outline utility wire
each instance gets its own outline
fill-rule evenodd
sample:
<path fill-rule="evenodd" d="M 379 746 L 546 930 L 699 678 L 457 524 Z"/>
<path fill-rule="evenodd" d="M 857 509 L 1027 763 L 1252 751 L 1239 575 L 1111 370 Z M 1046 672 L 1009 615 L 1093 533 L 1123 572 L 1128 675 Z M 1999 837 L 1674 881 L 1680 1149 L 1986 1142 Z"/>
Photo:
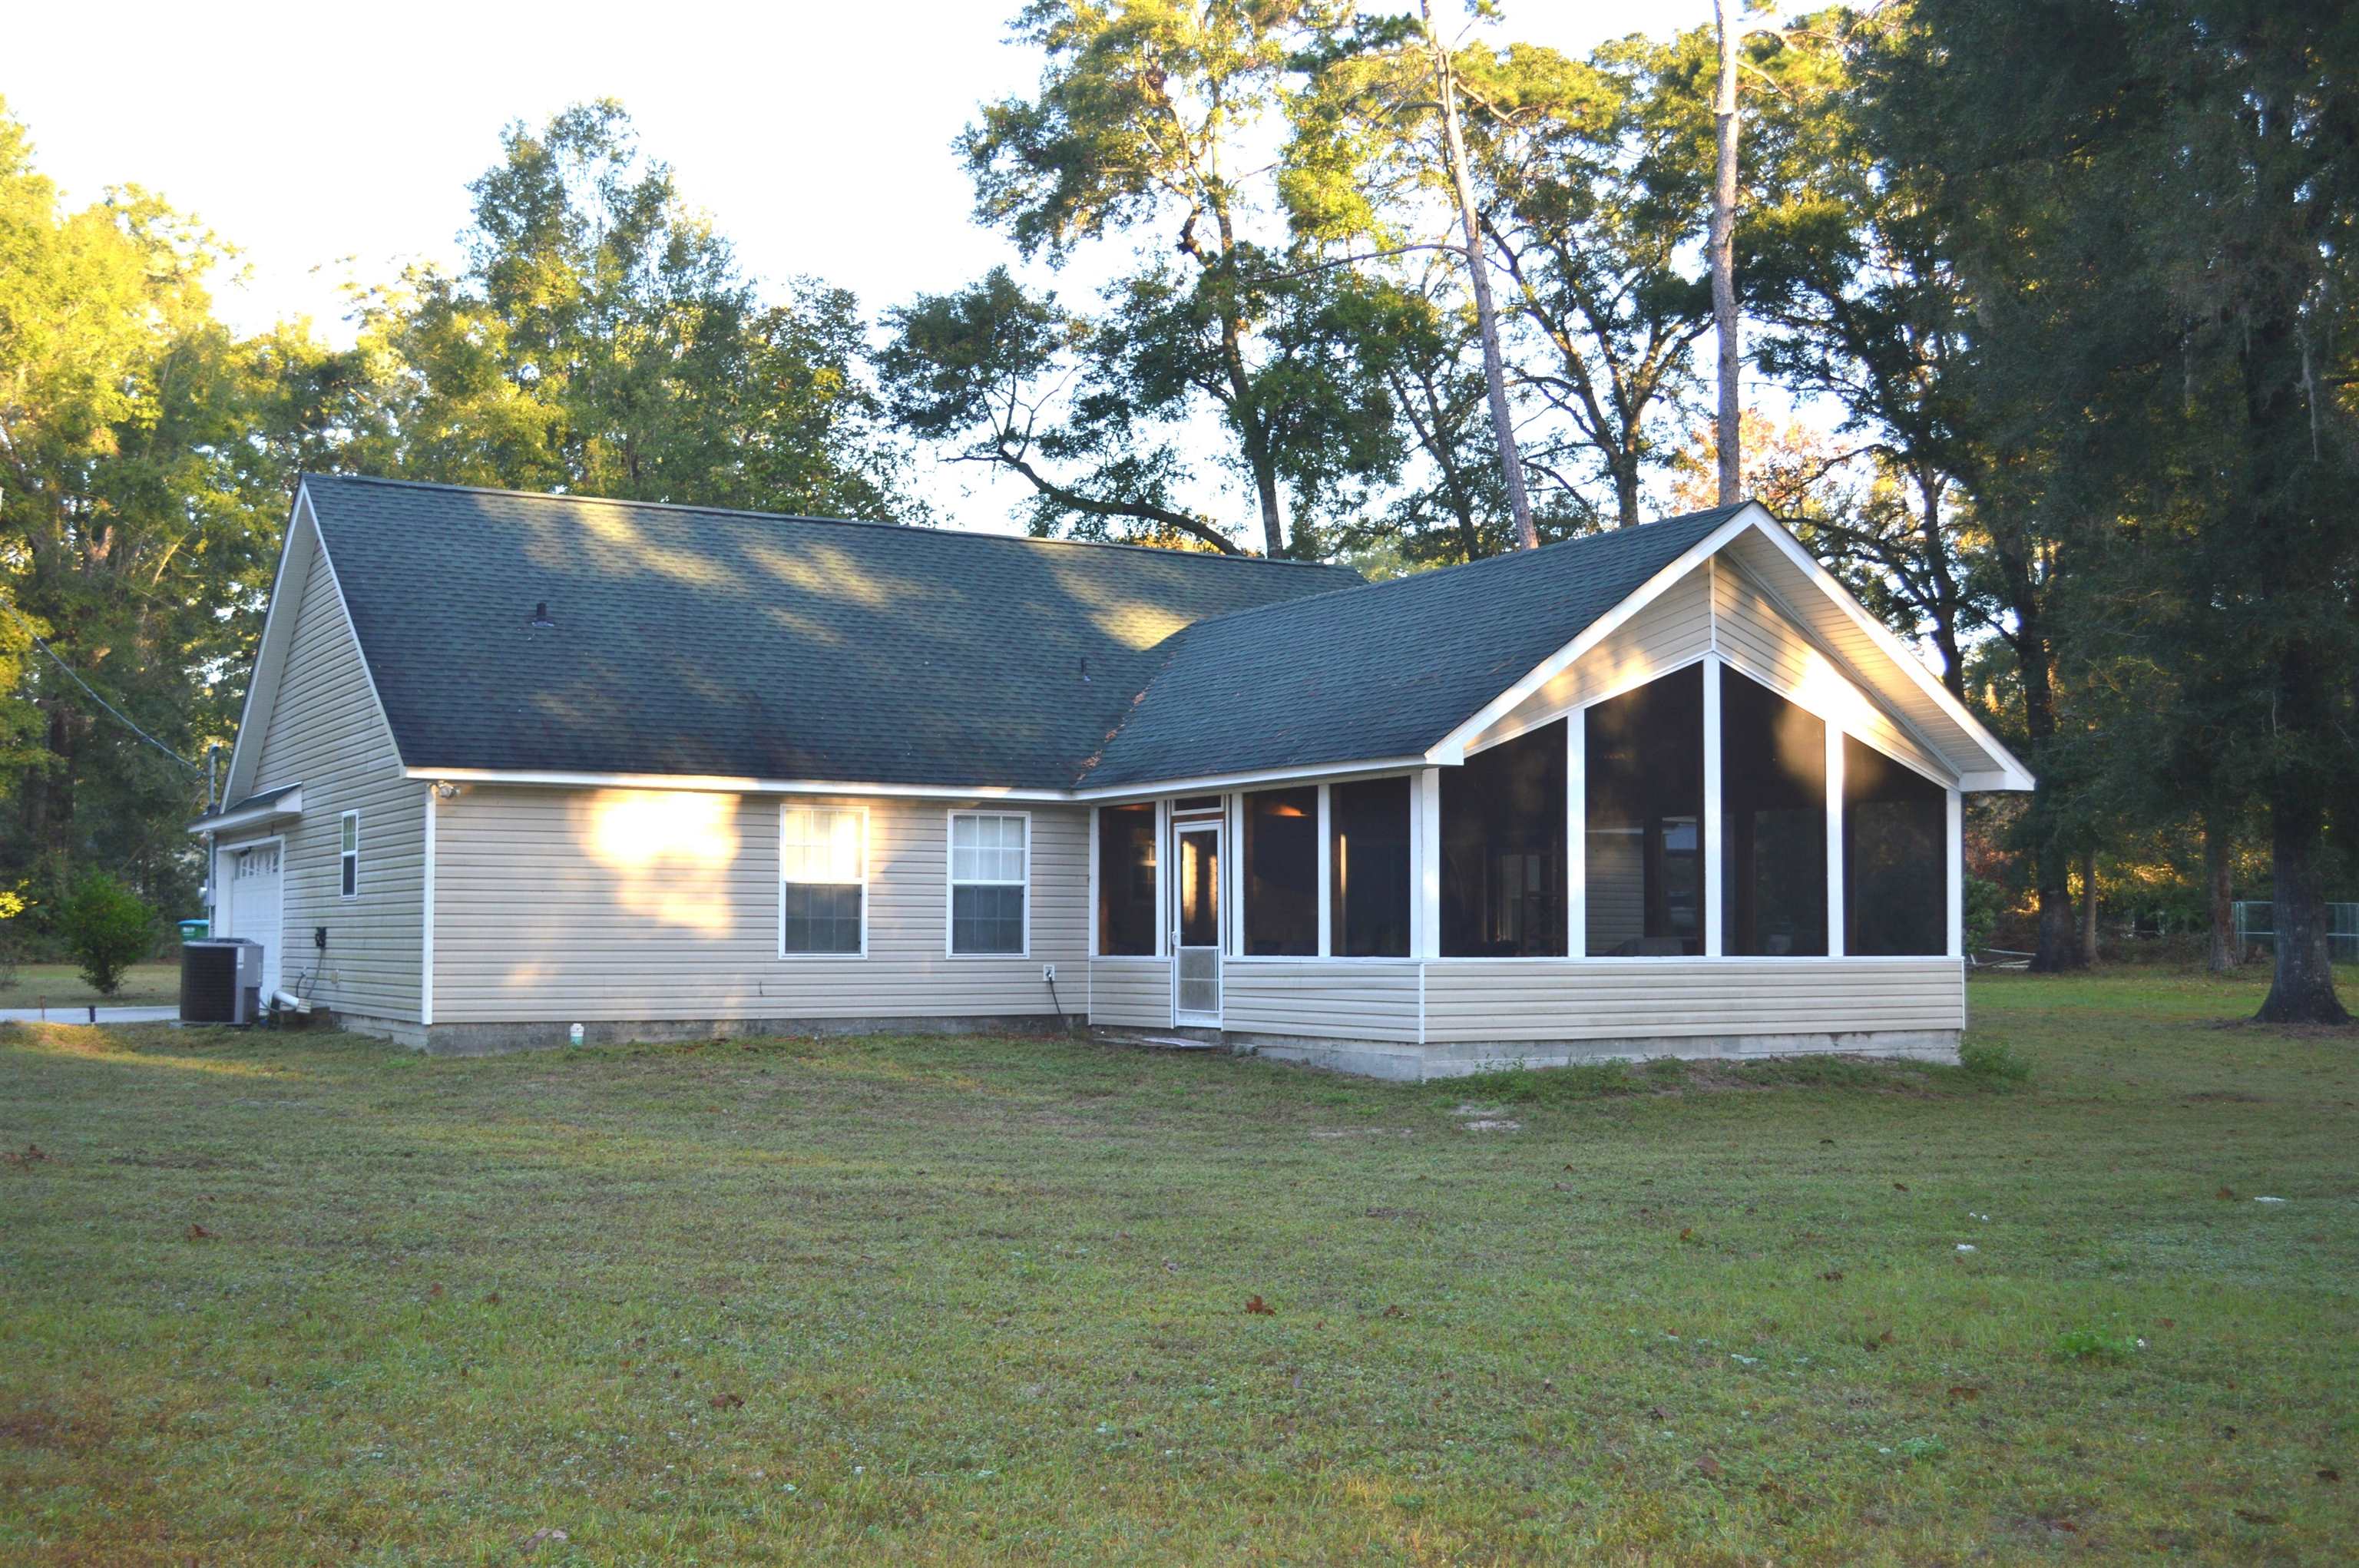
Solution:
<path fill-rule="evenodd" d="M 194 772 L 202 770 L 200 765 L 184 757 L 147 732 L 102 696 L 38 636 L 12 604 L 0 600 L 0 604 L 37 647 L 77 686 L 103 709 L 141 738 L 183 767 Z"/>

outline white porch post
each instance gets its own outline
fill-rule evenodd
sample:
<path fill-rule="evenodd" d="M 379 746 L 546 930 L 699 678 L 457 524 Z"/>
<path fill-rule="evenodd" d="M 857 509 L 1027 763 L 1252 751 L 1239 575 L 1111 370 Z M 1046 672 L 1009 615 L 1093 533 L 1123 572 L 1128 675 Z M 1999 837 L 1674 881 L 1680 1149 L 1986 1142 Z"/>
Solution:
<path fill-rule="evenodd" d="M 1333 918 L 1332 900 L 1333 877 L 1332 860 L 1331 786 L 1323 783 L 1317 787 L 1316 833 L 1317 912 L 1317 953 L 1321 957 L 1332 956 Z"/>
<path fill-rule="evenodd" d="M 1723 790 L 1722 784 L 1721 660 L 1716 654 L 1707 654 L 1702 664 L 1703 785 L 1701 832 L 1703 955 L 1710 958 L 1723 957 Z"/>
<path fill-rule="evenodd" d="M 1220 907 L 1229 911 L 1226 953 L 1231 957 L 1245 957 L 1245 796 L 1243 789 L 1225 797 L 1229 809 L 1222 813 L 1222 820 L 1230 824 L 1220 845 Z"/>
<path fill-rule="evenodd" d="M 1412 829 L 1413 884 L 1412 934 L 1413 955 L 1421 958 L 1439 957 L 1439 929 L 1440 885 L 1440 768 L 1425 768 L 1416 776 L 1413 801 Z"/>
<path fill-rule="evenodd" d="M 1169 938 L 1172 917 L 1167 874 L 1167 864 L 1171 857 L 1173 847 L 1170 804 L 1167 799 L 1155 801 L 1156 837 L 1153 865 L 1153 883 L 1156 911 L 1154 953 L 1158 958 L 1169 956 L 1170 950 Z"/>
<path fill-rule="evenodd" d="M 1585 708 L 1575 708 L 1567 716 L 1567 787 L 1566 790 L 1568 955 L 1577 958 L 1585 956 L 1586 924 L 1585 810 Z"/>
<path fill-rule="evenodd" d="M 1843 808 L 1844 790 L 1844 735 L 1839 724 L 1831 718 L 1826 721 L 1826 857 L 1827 953 L 1830 957 L 1844 956 L 1844 862 L 1843 829 Z"/>
<path fill-rule="evenodd" d="M 1101 912 L 1103 907 L 1101 887 L 1102 868 L 1100 865 L 1101 826 L 1101 807 L 1092 806 L 1087 814 L 1089 841 L 1088 856 L 1088 886 L 1086 956 L 1093 959 L 1099 955 Z"/>
<path fill-rule="evenodd" d="M 1947 956 L 1955 959 L 1963 957 L 1963 934 L 1962 792 L 1954 785 L 1946 790 L 1946 830 Z"/>

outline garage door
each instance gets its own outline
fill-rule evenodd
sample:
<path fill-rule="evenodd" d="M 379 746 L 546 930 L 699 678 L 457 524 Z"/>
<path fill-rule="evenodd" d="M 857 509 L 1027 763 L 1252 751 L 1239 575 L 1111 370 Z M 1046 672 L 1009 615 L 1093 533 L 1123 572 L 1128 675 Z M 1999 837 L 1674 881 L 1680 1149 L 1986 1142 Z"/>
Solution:
<path fill-rule="evenodd" d="M 229 916 L 225 934 L 254 940 L 264 945 L 262 993 L 265 1000 L 280 986 L 281 911 L 281 845 L 277 842 L 223 853 L 229 861 L 225 878 Z"/>

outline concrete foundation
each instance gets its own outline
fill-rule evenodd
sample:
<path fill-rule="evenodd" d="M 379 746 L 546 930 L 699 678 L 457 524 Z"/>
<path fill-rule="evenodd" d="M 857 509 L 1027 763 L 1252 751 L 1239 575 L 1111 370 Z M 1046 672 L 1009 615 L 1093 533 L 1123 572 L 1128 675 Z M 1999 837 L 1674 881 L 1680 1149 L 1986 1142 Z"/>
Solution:
<path fill-rule="evenodd" d="M 818 1037 L 886 1034 L 1060 1033 L 1083 1027 L 1078 1016 L 1038 1014 L 962 1017 L 803 1018 L 582 1021 L 585 1045 L 670 1042 L 766 1036 Z M 432 1055 L 473 1056 L 568 1047 L 571 1021 L 443 1023 L 430 1025 L 340 1013 L 334 1022 L 345 1029 L 392 1040 Z"/>
<path fill-rule="evenodd" d="M 1328 1070 L 1398 1082 L 1423 1082 L 1516 1068 L 1536 1069 L 1662 1058 L 1690 1060 L 1742 1060 L 1832 1054 L 1954 1063 L 1959 1060 L 1960 1030 L 1896 1031 L 1642 1037 L 1550 1041 L 1408 1043 L 1244 1034 L 1226 1036 L 1230 1050 Z"/>

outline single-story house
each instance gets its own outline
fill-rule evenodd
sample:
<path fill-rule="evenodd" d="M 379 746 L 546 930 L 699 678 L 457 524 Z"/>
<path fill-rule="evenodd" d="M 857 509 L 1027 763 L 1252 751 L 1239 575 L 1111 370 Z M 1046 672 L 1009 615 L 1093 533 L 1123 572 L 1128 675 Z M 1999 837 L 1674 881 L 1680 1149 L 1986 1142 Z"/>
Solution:
<path fill-rule="evenodd" d="M 1603 1057 L 1842 1051 L 1948 1057 L 1962 1026 L 1961 798 L 2030 787 L 2025 768 L 1763 507 L 1741 504 L 1386 582 L 1321 564 L 357 478 L 310 476 L 296 498 L 223 800 L 193 826 L 210 848 L 216 930 L 263 942 L 269 985 L 330 1008 L 345 1025 L 438 1051 L 682 1034 L 1096 1025 L 1407 1078 Z"/>

